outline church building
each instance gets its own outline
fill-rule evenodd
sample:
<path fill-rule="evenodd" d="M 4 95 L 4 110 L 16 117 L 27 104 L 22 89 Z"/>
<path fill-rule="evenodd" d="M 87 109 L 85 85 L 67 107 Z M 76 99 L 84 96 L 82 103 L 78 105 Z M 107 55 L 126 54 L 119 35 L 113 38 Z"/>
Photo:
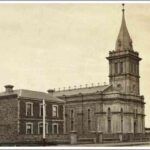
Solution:
<path fill-rule="evenodd" d="M 13 85 L 5 85 L 5 92 L 0 92 L 0 143 L 22 143 L 40 143 L 46 139 L 46 143 L 67 143 L 74 144 L 79 143 L 86 138 L 94 143 L 101 143 L 111 139 L 111 140 L 126 141 L 150 139 L 150 134 L 145 135 L 145 107 L 144 96 L 140 94 L 140 79 L 139 64 L 141 60 L 139 53 L 134 50 L 131 38 L 126 25 L 124 5 L 123 4 L 122 15 L 122 20 L 120 30 L 116 42 L 114 50 L 110 51 L 107 59 L 109 63 L 109 85 L 105 85 L 107 84 L 88 87 L 90 86 L 71 89 L 72 88 L 56 91 L 52 90 L 48 90 L 48 93 L 23 89 L 13 90 Z"/>
<path fill-rule="evenodd" d="M 75 131 L 78 135 L 89 134 L 93 132 L 101 132 L 104 134 L 111 134 L 120 133 L 127 134 L 144 133 L 145 131 L 144 97 L 145 96 L 140 95 L 140 82 L 139 63 L 141 59 L 138 52 L 135 51 L 133 47 L 133 43 L 127 28 L 125 18 L 125 10 L 123 4 L 122 15 L 122 20 L 120 30 L 116 42 L 115 46 L 115 50 L 110 51 L 107 59 L 109 63 L 109 85 L 87 87 L 83 88 L 63 90 L 54 92 L 55 96 L 66 101 L 65 108 L 65 125 L 66 133 L 70 133 L 71 131 Z"/>

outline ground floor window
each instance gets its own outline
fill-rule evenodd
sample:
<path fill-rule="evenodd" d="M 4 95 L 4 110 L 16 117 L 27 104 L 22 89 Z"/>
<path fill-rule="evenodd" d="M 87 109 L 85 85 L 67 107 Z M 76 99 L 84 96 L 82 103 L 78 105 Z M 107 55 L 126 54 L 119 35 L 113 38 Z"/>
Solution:
<path fill-rule="evenodd" d="M 74 129 L 74 122 L 75 121 L 71 120 L 71 131 L 75 130 Z"/>
<path fill-rule="evenodd" d="M 38 134 L 43 134 L 43 123 L 41 122 L 39 123 L 38 124 Z M 46 123 L 45 126 L 45 133 L 48 134 L 48 123 Z"/>
<path fill-rule="evenodd" d="M 55 134 L 59 134 L 59 132 L 58 123 L 53 123 L 52 126 L 52 133 Z"/>
<path fill-rule="evenodd" d="M 123 120 L 121 120 L 121 131 L 123 134 Z"/>
<path fill-rule="evenodd" d="M 138 122 L 134 121 L 134 133 L 137 133 L 137 123 Z"/>
<path fill-rule="evenodd" d="M 33 123 L 28 122 L 27 124 L 26 122 L 26 134 L 33 134 Z"/>
<path fill-rule="evenodd" d="M 88 129 L 90 132 L 91 128 L 91 120 L 88 120 Z"/>
<path fill-rule="evenodd" d="M 108 133 L 111 133 L 111 121 L 112 120 L 108 119 Z"/>

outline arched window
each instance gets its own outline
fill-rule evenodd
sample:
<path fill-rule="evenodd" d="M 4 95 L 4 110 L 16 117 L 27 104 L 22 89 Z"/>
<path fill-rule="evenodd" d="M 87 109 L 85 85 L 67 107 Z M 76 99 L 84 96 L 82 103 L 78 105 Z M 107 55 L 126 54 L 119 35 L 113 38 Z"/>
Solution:
<path fill-rule="evenodd" d="M 115 74 L 118 74 L 118 63 L 115 63 Z"/>
<path fill-rule="evenodd" d="M 88 109 L 88 119 L 90 119 L 90 109 Z"/>
<path fill-rule="evenodd" d="M 70 112 L 70 122 L 71 120 L 70 125 L 70 130 L 73 131 L 74 129 L 74 111 L 73 108 Z"/>
<path fill-rule="evenodd" d="M 108 119 L 107 117 L 108 125 L 108 133 L 111 133 L 111 110 L 112 109 L 108 108 Z"/>
<path fill-rule="evenodd" d="M 120 74 L 124 73 L 123 72 L 123 62 L 120 62 Z"/>
<path fill-rule="evenodd" d="M 108 118 L 111 117 L 111 110 L 109 106 L 108 111 Z"/>
<path fill-rule="evenodd" d="M 121 118 L 123 118 L 123 108 L 121 108 Z"/>
<path fill-rule="evenodd" d="M 134 110 L 134 116 L 136 120 L 137 118 L 137 109 Z"/>
<path fill-rule="evenodd" d="M 91 111 L 92 110 L 88 109 L 88 129 L 90 132 L 91 128 Z"/>
<path fill-rule="evenodd" d="M 134 68 L 133 66 L 134 71 L 132 72 L 136 73 L 136 64 L 135 63 L 133 64 Z"/>
<path fill-rule="evenodd" d="M 134 66 L 133 62 L 130 62 L 130 72 L 133 73 L 134 73 Z"/>
<path fill-rule="evenodd" d="M 75 111 L 71 110 L 71 113 L 70 116 L 72 120 L 74 117 L 74 112 Z"/>
<path fill-rule="evenodd" d="M 134 123 L 133 121 L 134 125 L 133 123 L 134 127 L 134 133 L 137 133 L 138 128 L 137 115 L 137 109 L 134 109 L 133 113 L 134 115 Z"/>
<path fill-rule="evenodd" d="M 121 110 L 121 132 L 123 132 L 123 108 L 121 108 L 120 112 Z"/>
<path fill-rule="evenodd" d="M 132 92 L 135 92 L 136 88 L 136 85 L 134 83 L 132 87 Z"/>
<path fill-rule="evenodd" d="M 136 64 L 136 72 L 138 75 L 138 64 Z"/>

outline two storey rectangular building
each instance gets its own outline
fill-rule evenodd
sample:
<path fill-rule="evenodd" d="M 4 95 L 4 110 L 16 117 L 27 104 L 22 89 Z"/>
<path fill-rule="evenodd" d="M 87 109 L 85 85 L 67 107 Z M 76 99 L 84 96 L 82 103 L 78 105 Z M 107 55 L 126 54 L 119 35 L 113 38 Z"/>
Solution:
<path fill-rule="evenodd" d="M 0 142 L 5 143 L 14 141 L 15 143 L 19 137 L 23 138 L 23 136 L 32 135 L 31 137 L 37 136 L 37 137 L 42 135 L 43 131 L 43 106 L 42 102 L 44 98 L 45 101 L 46 107 L 46 134 L 47 136 L 52 135 L 60 135 L 64 133 L 64 116 L 65 112 L 64 107 L 64 101 L 57 98 L 52 95 L 52 91 L 48 90 L 50 91 L 47 93 L 34 91 L 26 90 L 13 90 L 13 86 L 11 85 L 7 85 L 6 87 L 5 85 L 6 91 L 1 93 L 0 94 L 0 126 Z"/>

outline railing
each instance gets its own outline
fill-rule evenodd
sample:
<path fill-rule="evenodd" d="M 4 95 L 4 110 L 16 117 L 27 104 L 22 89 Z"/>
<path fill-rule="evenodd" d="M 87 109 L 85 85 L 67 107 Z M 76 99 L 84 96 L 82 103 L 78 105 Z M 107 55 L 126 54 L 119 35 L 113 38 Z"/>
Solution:
<path fill-rule="evenodd" d="M 115 134 L 111 133 L 113 134 L 109 133 L 111 134 L 102 134 L 102 142 L 106 143 L 117 142 L 122 142 L 137 141 L 149 141 L 150 139 L 150 134 L 136 133 L 137 134 L 129 133 L 122 134 L 120 133 L 113 133 Z M 93 143 L 95 138 L 95 141 L 98 141 L 98 137 L 99 138 L 97 133 L 92 133 L 94 134 L 90 134 L 78 135 L 78 140 L 81 141 L 86 140 L 84 141 L 89 141 L 89 139 L 93 139 Z"/>
<path fill-rule="evenodd" d="M 61 143 L 69 143 L 70 138 L 68 137 L 71 137 L 67 134 L 61 134 L 63 135 L 57 134 L 59 135 L 46 135 L 46 142 L 50 142 Z M 20 142 L 39 142 L 43 140 L 42 137 L 42 135 L 18 135 L 17 141 Z"/>

